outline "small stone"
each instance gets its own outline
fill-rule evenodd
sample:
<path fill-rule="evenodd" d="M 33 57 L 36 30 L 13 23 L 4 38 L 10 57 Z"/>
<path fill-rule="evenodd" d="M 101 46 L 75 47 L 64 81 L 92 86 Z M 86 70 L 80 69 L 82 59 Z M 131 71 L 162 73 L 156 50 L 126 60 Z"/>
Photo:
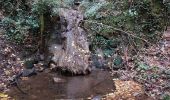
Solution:
<path fill-rule="evenodd" d="M 10 68 L 11 68 L 11 65 L 8 65 L 5 67 Z"/>
<path fill-rule="evenodd" d="M 55 77 L 53 79 L 55 83 L 63 83 L 67 81 L 61 78 Z"/>
<path fill-rule="evenodd" d="M 169 79 L 170 79 L 170 75 L 166 75 L 166 78 Z"/>
<path fill-rule="evenodd" d="M 45 67 L 44 68 L 44 63 L 40 62 L 38 64 L 34 64 L 34 66 L 35 66 L 37 71 L 42 72 L 44 71 Z"/>
<path fill-rule="evenodd" d="M 101 100 L 102 98 L 102 96 L 96 96 L 91 99 L 93 100 Z"/>
<path fill-rule="evenodd" d="M 11 72 L 7 70 L 5 71 L 4 71 L 6 75 L 10 75 Z"/>
<path fill-rule="evenodd" d="M 141 93 L 136 92 L 132 95 L 135 96 L 136 96 L 140 94 Z"/>
<path fill-rule="evenodd" d="M 165 70 L 165 72 L 164 70 L 165 74 L 170 75 L 170 70 Z"/>
<path fill-rule="evenodd" d="M 52 63 L 50 65 L 50 69 L 56 68 L 56 65 Z"/>

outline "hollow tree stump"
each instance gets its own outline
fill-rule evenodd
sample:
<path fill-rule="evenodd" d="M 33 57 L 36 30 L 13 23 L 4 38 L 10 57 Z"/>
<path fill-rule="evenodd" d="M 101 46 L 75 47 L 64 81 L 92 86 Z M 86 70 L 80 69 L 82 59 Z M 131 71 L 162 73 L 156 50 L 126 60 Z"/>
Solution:
<path fill-rule="evenodd" d="M 85 74 L 90 71 L 89 64 L 90 51 L 89 50 L 89 44 L 87 41 L 87 35 L 85 31 L 80 27 L 79 26 L 80 21 L 84 20 L 83 19 L 83 13 L 82 15 L 79 11 L 71 9 L 61 8 L 59 13 L 60 19 L 63 19 L 66 21 L 67 25 L 66 26 L 62 26 L 61 24 L 61 29 L 65 29 L 65 31 L 60 33 L 61 34 L 62 42 L 61 44 L 51 43 L 49 47 L 49 50 L 51 54 L 53 54 L 52 60 L 55 64 L 56 69 L 57 68 L 61 68 L 63 70 L 69 71 L 70 72 L 74 74 Z M 62 24 L 62 20 L 61 21 Z"/>

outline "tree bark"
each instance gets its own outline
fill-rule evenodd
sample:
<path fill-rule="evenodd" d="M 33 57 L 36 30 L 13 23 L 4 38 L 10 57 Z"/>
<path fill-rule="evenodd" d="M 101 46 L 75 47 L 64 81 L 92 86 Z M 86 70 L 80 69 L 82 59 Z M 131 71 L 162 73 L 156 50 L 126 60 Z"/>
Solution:
<path fill-rule="evenodd" d="M 52 60 L 55 64 L 56 66 L 54 67 L 60 68 L 63 70 L 69 71 L 70 72 L 74 74 L 86 74 L 90 71 L 89 62 L 90 53 L 89 48 L 89 44 L 87 41 L 86 32 L 80 27 L 79 26 L 80 21 L 84 20 L 83 19 L 83 13 L 82 15 L 79 11 L 71 9 L 60 8 L 59 17 L 60 15 L 61 26 L 61 30 L 59 34 L 61 35 L 61 40 L 62 40 L 61 44 L 58 44 L 54 42 L 52 43 L 50 43 L 49 50 L 51 54 L 53 54 Z M 62 19 L 63 19 L 66 21 L 66 25 L 63 25 L 63 22 L 64 23 Z M 54 39 L 55 41 L 55 38 Z"/>

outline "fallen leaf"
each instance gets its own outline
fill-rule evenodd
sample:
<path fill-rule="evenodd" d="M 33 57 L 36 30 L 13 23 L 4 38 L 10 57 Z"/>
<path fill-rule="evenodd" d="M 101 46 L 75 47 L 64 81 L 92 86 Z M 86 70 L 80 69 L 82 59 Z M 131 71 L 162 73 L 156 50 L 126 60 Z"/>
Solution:
<path fill-rule="evenodd" d="M 9 96 L 7 94 L 1 93 L 0 92 L 0 97 L 3 98 L 7 98 Z"/>
<path fill-rule="evenodd" d="M 7 98 L 1 98 L 1 100 L 10 100 Z"/>

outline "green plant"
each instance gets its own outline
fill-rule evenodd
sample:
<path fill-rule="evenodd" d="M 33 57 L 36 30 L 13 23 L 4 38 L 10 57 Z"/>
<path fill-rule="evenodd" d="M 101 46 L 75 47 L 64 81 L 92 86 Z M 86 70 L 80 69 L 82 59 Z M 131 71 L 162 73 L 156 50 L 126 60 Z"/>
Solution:
<path fill-rule="evenodd" d="M 163 98 L 163 100 L 170 100 L 170 95 L 165 95 Z"/>
<path fill-rule="evenodd" d="M 142 43 L 148 41 L 152 43 L 156 42 L 160 39 L 162 34 L 161 34 L 163 30 L 165 25 L 164 20 L 165 20 L 164 13 L 165 15 L 166 6 L 160 1 L 155 1 L 151 2 L 150 0 L 145 0 L 143 1 L 137 0 L 130 3 L 126 1 L 115 1 L 111 2 L 107 5 L 100 6 L 98 10 L 94 10 L 93 13 L 94 15 L 94 11 L 96 14 L 89 20 L 93 19 L 93 21 L 90 21 L 89 25 L 85 25 L 87 26 L 91 26 L 91 30 L 92 30 L 99 34 L 104 36 L 109 33 L 110 35 L 111 31 L 113 36 L 116 30 L 117 31 L 118 28 L 119 32 L 120 32 L 121 29 L 121 33 L 129 33 L 126 35 L 133 39 L 134 40 L 130 42 L 135 42 L 136 46 L 139 47 L 143 46 Z M 97 17 L 99 13 L 101 17 Z M 127 35 L 129 34 L 133 34 L 133 36 L 131 35 Z M 93 8 L 93 5 L 91 5 L 92 7 L 90 8 Z M 90 23 L 93 22 L 93 24 Z M 96 24 L 98 25 L 93 25 Z"/>
<path fill-rule="evenodd" d="M 123 60 L 121 56 L 116 56 L 113 62 L 114 65 L 117 66 L 121 65 L 123 62 Z"/>
<path fill-rule="evenodd" d="M 4 12 L 3 12 L 5 16 L 4 19 L 2 19 L 1 23 L 5 30 L 5 34 L 7 38 L 11 40 L 16 42 L 17 43 L 23 43 L 25 38 L 29 36 L 30 35 L 34 35 L 36 33 L 39 26 L 39 21 L 37 20 L 37 16 L 31 13 L 29 9 L 30 9 L 29 6 L 31 6 L 27 3 L 29 2 L 21 1 L 6 0 L 0 4 L 2 4 L 2 6 L 1 6 Z"/>
<path fill-rule="evenodd" d="M 149 66 L 143 63 L 139 62 L 137 65 L 138 70 L 148 70 L 149 68 Z"/>
<path fill-rule="evenodd" d="M 2 20 L 2 24 L 6 31 L 5 32 L 6 35 L 8 39 L 13 40 L 18 43 L 22 43 L 25 37 L 29 35 L 31 31 L 32 32 L 35 32 L 39 26 L 38 22 L 36 18 L 37 17 L 31 16 L 29 16 L 22 13 L 21 10 L 18 10 L 18 12 L 17 16 L 13 17 L 6 17 Z"/>

